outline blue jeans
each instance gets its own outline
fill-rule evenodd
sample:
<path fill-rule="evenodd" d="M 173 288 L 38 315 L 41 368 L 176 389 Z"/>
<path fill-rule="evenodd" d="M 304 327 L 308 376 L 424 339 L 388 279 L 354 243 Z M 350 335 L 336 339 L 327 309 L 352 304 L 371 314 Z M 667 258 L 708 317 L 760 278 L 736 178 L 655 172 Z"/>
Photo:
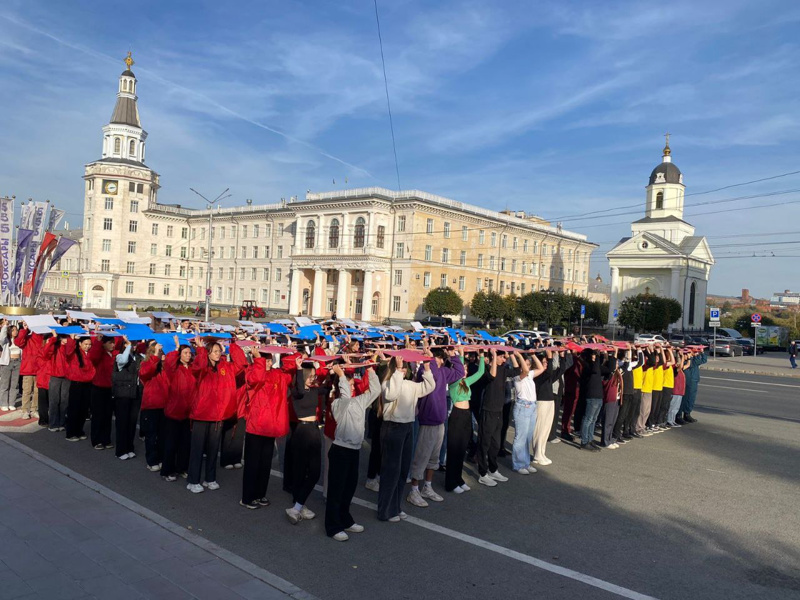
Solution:
<path fill-rule="evenodd" d="M 586 398 L 586 409 L 582 423 L 581 434 L 581 445 L 585 445 L 594 439 L 594 430 L 597 419 L 603 404 L 602 398 Z"/>
<path fill-rule="evenodd" d="M 668 412 L 667 419 L 667 423 L 675 424 L 675 420 L 679 409 L 682 402 L 682 395 L 673 395 L 671 401 Z"/>
<path fill-rule="evenodd" d="M 789 356 L 791 366 L 793 369 L 797 367 L 796 359 L 795 356 L 790 355 L 790 358 Z"/>
<path fill-rule="evenodd" d="M 513 409 L 513 413 L 515 428 L 515 434 L 512 447 L 512 467 L 515 471 L 521 468 L 527 468 L 530 464 L 530 447 L 535 427 L 537 412 L 536 402 L 532 402 L 517 400 L 514 405 Z"/>

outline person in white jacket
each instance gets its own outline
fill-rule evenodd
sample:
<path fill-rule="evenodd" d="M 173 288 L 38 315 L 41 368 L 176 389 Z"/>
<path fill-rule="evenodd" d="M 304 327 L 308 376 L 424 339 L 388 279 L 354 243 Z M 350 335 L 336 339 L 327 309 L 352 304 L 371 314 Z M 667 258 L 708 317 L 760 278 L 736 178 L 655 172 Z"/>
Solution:
<path fill-rule="evenodd" d="M 0 410 L 7 412 L 15 409 L 22 353 L 22 349 L 15 342 L 18 332 L 18 326 L 9 324 L 4 318 L 0 330 L 0 346 L 2 350 L 0 354 Z"/>
<path fill-rule="evenodd" d="M 351 382 L 341 365 L 332 365 L 331 371 L 338 379 L 338 396 L 332 403 L 332 411 L 336 424 L 335 438 L 328 453 L 329 470 L 325 522 L 326 534 L 337 541 L 345 541 L 349 539 L 348 533 L 363 533 L 364 527 L 356 523 L 350 513 L 350 506 L 358 483 L 360 449 L 365 436 L 365 411 L 381 393 L 380 382 L 372 367 L 366 368 L 370 386 L 367 391 L 357 397 L 352 397 Z"/>
<path fill-rule="evenodd" d="M 419 399 L 431 393 L 436 385 L 428 362 L 425 363 L 421 382 L 416 382 L 406 379 L 403 358 L 396 356 L 389 361 L 389 366 L 382 386 L 384 407 L 381 435 L 382 462 L 381 467 L 377 518 L 383 521 L 397 522 L 407 516 L 400 508 L 413 454 L 412 439 L 412 432 Z"/>

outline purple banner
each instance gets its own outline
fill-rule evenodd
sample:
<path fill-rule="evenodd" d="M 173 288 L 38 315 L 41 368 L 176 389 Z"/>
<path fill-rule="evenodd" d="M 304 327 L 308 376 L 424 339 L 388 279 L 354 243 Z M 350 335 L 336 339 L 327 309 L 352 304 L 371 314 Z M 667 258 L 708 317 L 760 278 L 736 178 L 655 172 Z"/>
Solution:
<path fill-rule="evenodd" d="M 60 222 L 65 215 L 65 211 L 52 207 L 50 213 L 46 230 L 52 232 L 53 232 Z"/>
<path fill-rule="evenodd" d="M 7 302 L 9 294 L 9 282 L 12 270 L 11 265 L 13 250 L 12 242 L 13 232 L 13 224 L 14 202 L 12 198 L 0 198 L 0 301 Z"/>
<path fill-rule="evenodd" d="M 21 286 L 23 279 L 21 274 L 24 267 L 25 260 L 34 234 L 33 230 L 21 228 L 17 230 L 17 244 L 13 270 L 9 282 L 9 297 L 7 303 L 14 306 L 18 305 L 21 297 Z"/>
<path fill-rule="evenodd" d="M 25 229 L 33 229 L 33 236 L 31 242 L 28 247 L 25 262 L 24 276 L 22 278 L 22 282 L 28 281 L 32 275 L 36 262 L 37 254 L 39 246 L 43 238 L 46 223 L 45 218 L 48 206 L 48 202 L 34 202 L 30 204 L 31 208 L 31 213 L 29 219 L 32 226 Z"/>

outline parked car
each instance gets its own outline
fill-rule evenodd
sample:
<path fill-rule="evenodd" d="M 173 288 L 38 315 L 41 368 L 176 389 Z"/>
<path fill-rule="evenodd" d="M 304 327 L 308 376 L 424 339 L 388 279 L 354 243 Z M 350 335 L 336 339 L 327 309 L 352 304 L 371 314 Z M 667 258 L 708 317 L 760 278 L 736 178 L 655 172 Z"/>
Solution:
<path fill-rule="evenodd" d="M 448 317 L 433 316 L 429 316 L 420 320 L 420 324 L 426 327 L 452 327 L 453 323 L 452 319 Z"/>
<path fill-rule="evenodd" d="M 709 339 L 705 337 L 701 336 L 691 336 L 690 340 L 690 345 L 701 345 L 706 346 L 706 352 L 709 352 L 710 343 Z"/>
<path fill-rule="evenodd" d="M 673 334 L 669 336 L 669 343 L 674 347 L 678 348 L 682 348 L 693 343 L 691 336 L 682 334 Z"/>
<path fill-rule="evenodd" d="M 662 336 L 658 334 L 637 334 L 634 339 L 634 343 L 645 344 L 653 344 L 657 343 L 666 344 L 668 343 L 666 339 Z"/>
<path fill-rule="evenodd" d="M 731 357 L 742 356 L 744 352 L 742 347 L 737 341 L 732 338 L 718 336 L 711 339 L 711 351 L 717 355 Z"/>
<path fill-rule="evenodd" d="M 741 338 L 735 341 L 743 348 L 743 354 L 751 355 L 760 354 L 764 354 L 765 350 L 763 346 L 755 344 L 753 339 L 747 338 Z"/>
<path fill-rule="evenodd" d="M 545 341 L 551 339 L 551 336 L 546 332 L 534 330 L 510 330 L 500 335 L 511 345 L 517 346 L 520 345 L 520 339 L 522 340 L 521 345 L 523 347 L 530 347 L 537 341 Z"/>

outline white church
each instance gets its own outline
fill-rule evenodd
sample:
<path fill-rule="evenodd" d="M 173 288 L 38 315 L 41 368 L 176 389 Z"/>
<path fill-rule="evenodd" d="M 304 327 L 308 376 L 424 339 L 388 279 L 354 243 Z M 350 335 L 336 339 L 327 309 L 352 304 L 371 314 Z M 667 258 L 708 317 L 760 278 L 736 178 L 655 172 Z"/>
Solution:
<path fill-rule="evenodd" d="M 646 191 L 645 217 L 631 224 L 632 236 L 623 239 L 607 253 L 611 272 L 611 291 L 609 323 L 615 322 L 615 312 L 625 298 L 641 294 L 648 294 L 676 298 L 684 308 L 680 321 L 671 324 L 671 329 L 703 329 L 704 322 L 707 288 L 711 267 L 715 262 L 705 237 L 695 235 L 695 227 L 683 220 L 685 187 L 682 173 L 672 161 L 668 135 L 662 162 L 652 171 Z"/>

